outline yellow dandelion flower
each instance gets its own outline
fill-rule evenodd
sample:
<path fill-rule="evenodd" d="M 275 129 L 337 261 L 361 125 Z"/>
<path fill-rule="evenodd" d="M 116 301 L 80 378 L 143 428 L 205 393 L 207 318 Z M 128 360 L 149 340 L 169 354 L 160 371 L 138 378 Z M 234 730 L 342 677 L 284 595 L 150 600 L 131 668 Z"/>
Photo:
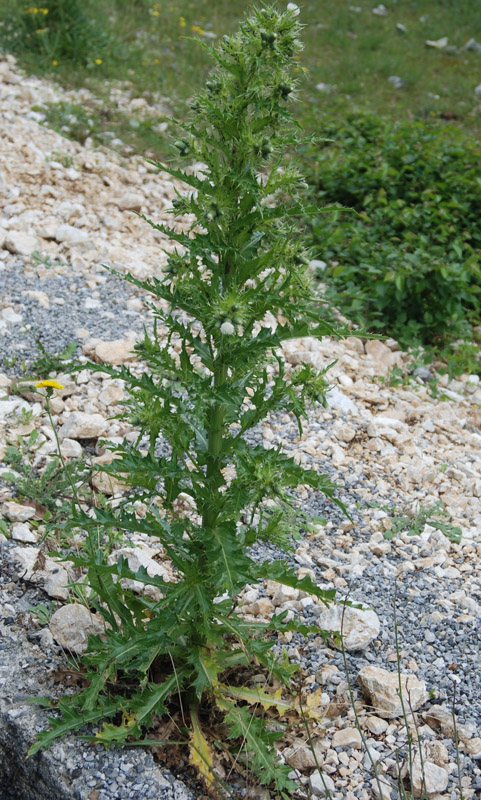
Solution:
<path fill-rule="evenodd" d="M 42 388 L 63 389 L 64 387 L 65 386 L 61 384 L 55 380 L 44 380 L 37 382 L 35 385 L 36 388 Z"/>
<path fill-rule="evenodd" d="M 53 60 L 52 63 L 52 64 L 54 67 L 58 66 L 58 62 L 57 60 Z"/>
<path fill-rule="evenodd" d="M 103 63 L 103 60 L 99 58 L 98 58 L 96 59 L 95 60 L 95 64 L 100 65 Z"/>
<path fill-rule="evenodd" d="M 154 62 L 154 64 L 158 64 L 160 63 L 160 59 L 158 58 L 154 58 L 153 64 Z"/>
<path fill-rule="evenodd" d="M 179 19 L 179 23 L 180 27 L 185 27 L 186 25 L 186 21 L 184 17 L 182 15 Z"/>
<path fill-rule="evenodd" d="M 205 32 L 200 26 L 196 25 L 192 25 L 191 27 L 191 31 L 198 34 L 203 35 Z"/>

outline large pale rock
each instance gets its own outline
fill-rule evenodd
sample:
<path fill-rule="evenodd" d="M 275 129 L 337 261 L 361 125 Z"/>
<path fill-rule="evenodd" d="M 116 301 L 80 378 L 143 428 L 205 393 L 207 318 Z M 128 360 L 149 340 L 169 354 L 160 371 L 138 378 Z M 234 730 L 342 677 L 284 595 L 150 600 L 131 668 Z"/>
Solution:
<path fill-rule="evenodd" d="M 18 231 L 12 231 L 5 237 L 4 247 L 12 253 L 24 256 L 29 256 L 38 249 L 38 241 L 36 237 L 26 233 Z"/>
<path fill-rule="evenodd" d="M 22 315 L 14 310 L 11 306 L 7 306 L 0 311 L 0 319 L 4 321 L 7 325 L 7 326 L 20 324 L 23 319 Z"/>
<path fill-rule="evenodd" d="M 126 489 L 128 485 L 121 480 L 121 475 L 112 475 L 99 471 L 95 471 L 92 477 L 92 485 L 98 490 L 107 495 L 112 495 L 121 492 Z M 92 463 L 99 466 L 111 464 L 115 459 L 115 454 L 110 451 L 108 451 L 101 456 L 92 459 Z"/>
<path fill-rule="evenodd" d="M 448 709 L 441 705 L 435 705 L 423 713 L 423 718 L 432 729 L 439 730 L 444 736 L 455 739 L 456 733 L 460 741 L 467 743 L 473 737 L 475 730 L 472 726 L 462 724 L 456 721 L 456 731 L 454 722 L 452 710 Z"/>
<path fill-rule="evenodd" d="M 327 403 L 329 408 L 338 409 L 342 412 L 347 414 L 349 412 L 355 415 L 359 415 L 359 409 L 349 397 L 336 387 L 333 387 L 327 392 L 326 397 Z"/>
<path fill-rule="evenodd" d="M 349 424 L 338 421 L 334 424 L 332 432 L 337 439 L 346 443 L 351 442 L 354 438 L 356 434 L 356 430 Z"/>
<path fill-rule="evenodd" d="M 76 440 L 81 439 L 95 439 L 102 435 L 106 430 L 108 426 L 108 422 L 99 414 L 88 414 L 76 411 L 70 414 L 65 423 L 59 432 L 59 437 L 61 441 L 67 438 Z"/>
<path fill-rule="evenodd" d="M 18 567 L 18 573 L 21 578 L 36 584 L 43 585 L 44 590 L 52 597 L 58 599 L 68 599 L 68 587 L 70 579 L 69 569 L 71 565 L 69 561 L 61 563 L 44 555 L 37 547 L 19 547 L 12 548 L 12 556 Z"/>
<path fill-rule="evenodd" d="M 309 777 L 309 786 L 311 791 L 314 796 L 323 798 L 333 794 L 336 788 L 333 779 L 326 773 L 321 773 L 318 769 Z"/>
<path fill-rule="evenodd" d="M 61 453 L 64 458 L 82 458 L 83 449 L 79 442 L 69 438 L 64 438 L 61 444 Z M 52 398 L 50 402 L 51 402 L 56 398 Z"/>
<path fill-rule="evenodd" d="M 345 607 L 339 604 L 334 604 L 326 609 L 320 609 L 318 623 L 321 629 L 331 632 L 340 633 L 342 626 L 344 647 L 349 651 L 365 649 L 380 634 L 380 621 L 377 615 L 373 610 L 352 608 L 348 606 Z"/>
<path fill-rule="evenodd" d="M 0 396 L 0 418 L 5 417 L 11 414 L 16 411 L 21 411 L 22 407 L 26 410 L 30 410 L 30 406 L 27 402 L 22 399 L 17 397 L 13 397 L 9 399 L 1 399 L 5 396 L 2 389 Z"/>
<path fill-rule="evenodd" d="M 419 753 L 415 753 L 411 766 L 407 762 L 402 773 L 403 777 L 409 776 L 414 796 L 418 798 L 430 797 L 444 792 L 448 784 L 449 775 L 446 769 L 424 758 L 422 764 Z"/>
<path fill-rule="evenodd" d="M 23 523 L 35 516 L 36 511 L 34 507 L 17 503 L 14 501 L 9 501 L 4 504 L 5 514 L 10 521 L 15 522 Z"/>
<path fill-rule="evenodd" d="M 128 361 L 138 359 L 138 355 L 132 350 L 136 342 L 126 339 L 117 339 L 119 340 L 101 342 L 95 346 L 95 360 L 101 362 L 103 361 L 111 365 L 118 365 Z"/>
<path fill-rule="evenodd" d="M 381 717 L 389 719 L 402 716 L 403 712 L 399 690 L 399 681 L 397 672 L 390 672 L 381 668 L 369 665 L 362 668 L 358 675 L 358 681 L 363 691 L 369 698 L 376 714 Z M 418 680 L 414 675 L 406 674 L 401 674 L 401 684 L 405 705 L 414 711 L 427 701 L 429 697 L 424 681 Z"/>
<path fill-rule="evenodd" d="M 146 568 L 147 574 L 151 577 L 161 576 L 166 581 L 171 580 L 171 576 L 166 567 L 153 558 L 158 552 L 144 544 L 143 546 L 127 547 L 120 548 L 111 554 L 108 558 L 108 563 L 113 564 L 117 563 L 121 555 L 126 560 L 131 571 L 135 573 L 142 567 Z M 122 584 L 124 587 L 140 593 L 144 593 L 156 601 L 160 598 L 160 591 L 157 587 L 148 585 L 133 579 L 123 579 Z"/>
<path fill-rule="evenodd" d="M 366 720 L 366 726 L 370 732 L 376 736 L 379 736 L 387 730 L 389 724 L 386 720 L 376 716 L 368 716 Z"/>
<path fill-rule="evenodd" d="M 114 384 L 110 384 L 101 391 L 99 395 L 99 401 L 103 404 L 107 406 L 111 406 L 117 404 L 123 400 L 125 395 L 124 391 L 122 387 Z"/>
<path fill-rule="evenodd" d="M 55 238 L 58 243 L 67 243 L 72 245 L 85 244 L 88 242 L 88 234 L 84 231 L 74 226 L 64 223 L 58 227 L 55 233 Z"/>
<path fill-rule="evenodd" d="M 359 731 L 357 728 L 349 727 L 337 731 L 333 734 L 332 741 L 332 748 L 341 747 L 362 748 L 362 739 Z"/>
<path fill-rule="evenodd" d="M 388 346 L 379 340 L 370 340 L 365 343 L 365 352 L 372 357 L 376 364 L 377 369 L 379 370 L 381 374 L 386 374 L 388 370 L 395 366 L 402 366 L 402 354 L 399 352 L 392 352 Z"/>
<path fill-rule="evenodd" d="M 323 760 L 325 752 L 325 747 L 318 741 L 314 741 L 311 746 L 303 739 L 297 739 L 289 747 L 283 751 L 283 756 L 287 764 L 294 769 L 304 770 L 314 768 L 319 762 Z"/>
<path fill-rule="evenodd" d="M 79 654 L 83 653 L 87 648 L 89 635 L 101 634 L 105 628 L 103 618 L 96 614 L 92 614 L 84 605 L 73 603 L 64 606 L 55 611 L 51 618 L 49 626 L 51 634 L 57 643 L 63 648 Z"/>
<path fill-rule="evenodd" d="M 12 526 L 11 535 L 14 540 L 26 543 L 36 543 L 37 539 L 37 535 L 32 531 L 29 525 L 23 522 L 18 522 Z"/>
<path fill-rule="evenodd" d="M 111 202 L 115 205 L 121 210 L 127 210 L 140 212 L 141 211 L 144 200 L 143 196 L 137 193 L 131 192 L 122 195 L 118 198 L 113 199 Z"/>

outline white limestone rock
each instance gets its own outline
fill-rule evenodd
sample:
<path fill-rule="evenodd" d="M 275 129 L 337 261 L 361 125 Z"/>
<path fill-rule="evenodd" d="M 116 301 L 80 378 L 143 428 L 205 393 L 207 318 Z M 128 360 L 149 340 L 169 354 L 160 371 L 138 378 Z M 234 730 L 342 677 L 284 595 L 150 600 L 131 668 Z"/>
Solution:
<path fill-rule="evenodd" d="M 431 797 L 440 794 L 446 790 L 448 784 L 449 774 L 445 768 L 437 765 L 431 761 L 423 759 L 422 763 L 418 752 L 415 753 L 411 766 L 407 761 L 401 773 L 403 777 L 409 776 L 414 796 L 417 798 Z"/>
<path fill-rule="evenodd" d="M 283 751 L 282 755 L 288 765 L 295 769 L 304 770 L 316 767 L 316 759 L 318 764 L 324 758 L 325 748 L 318 741 L 314 741 L 311 748 L 310 744 L 303 739 L 293 740 L 291 745 Z"/>
<path fill-rule="evenodd" d="M 362 748 L 362 739 L 359 730 L 353 727 L 349 727 L 336 731 L 333 735 L 331 744 L 333 748 L 341 747 Z"/>
<path fill-rule="evenodd" d="M 67 438 L 76 440 L 81 439 L 94 439 L 104 434 L 108 426 L 108 422 L 99 414 L 88 414 L 76 411 L 71 413 L 62 427 L 59 432 L 59 438 L 62 442 Z"/>
<path fill-rule="evenodd" d="M 91 482 L 95 488 L 107 495 L 113 495 L 121 492 L 126 489 L 128 485 L 121 479 L 121 474 L 117 475 L 110 475 L 101 471 L 94 471 Z M 110 451 L 108 451 L 102 455 L 92 459 L 92 464 L 95 466 L 110 465 L 115 459 L 115 454 Z"/>
<path fill-rule="evenodd" d="M 35 516 L 36 511 L 34 507 L 17 503 L 14 501 L 9 501 L 4 504 L 4 512 L 7 518 L 12 522 L 16 522 L 23 523 Z"/>
<path fill-rule="evenodd" d="M 38 547 L 23 547 L 19 546 L 12 549 L 12 556 L 17 565 L 19 577 L 36 584 L 42 585 L 44 589 L 52 598 L 64 600 L 68 598 L 71 562 L 59 562 L 52 558 L 45 557 Z"/>
<path fill-rule="evenodd" d="M 368 665 L 362 668 L 358 674 L 358 681 L 364 693 L 370 700 L 376 714 L 380 717 L 388 719 L 402 716 L 403 710 L 399 690 L 398 672 L 391 672 L 375 666 Z M 410 707 L 414 712 L 430 698 L 427 691 L 425 682 L 410 674 L 401 674 L 401 685 L 405 703 L 409 702 Z"/>
<path fill-rule="evenodd" d="M 140 212 L 142 210 L 142 206 L 144 202 L 143 196 L 137 193 L 129 192 L 111 201 L 115 205 L 121 210 L 127 210 Z"/>
<path fill-rule="evenodd" d="M 83 449 L 79 442 L 69 438 L 65 438 L 62 442 L 60 447 L 63 458 L 82 458 Z M 51 405 L 54 398 L 51 398 Z"/>
<path fill-rule="evenodd" d="M 327 797 L 335 791 L 335 785 L 333 779 L 326 773 L 321 773 L 318 769 L 309 777 L 309 787 L 312 793 L 316 797 L 320 797 L 322 798 Z"/>
<path fill-rule="evenodd" d="M 88 234 L 84 231 L 70 224 L 64 223 L 57 227 L 55 234 L 55 240 L 59 243 L 66 243 L 71 245 L 86 244 L 88 240 Z"/>
<path fill-rule="evenodd" d="M 20 324 L 23 320 L 22 315 L 14 310 L 11 306 L 7 306 L 0 311 L 0 319 L 2 320 L 9 326 Z"/>
<path fill-rule="evenodd" d="M 32 531 L 29 525 L 23 522 L 18 522 L 12 526 L 11 534 L 13 540 L 28 543 L 36 543 L 37 539 L 37 535 Z"/>
<path fill-rule="evenodd" d="M 65 649 L 81 655 L 87 648 L 89 635 L 102 634 L 105 628 L 103 618 L 96 614 L 91 613 L 84 605 L 73 603 L 61 607 L 52 615 L 49 626 L 50 632 L 57 643 Z"/>
<path fill-rule="evenodd" d="M 126 339 L 120 339 L 112 341 L 104 341 L 97 344 L 95 348 L 95 353 L 94 357 L 97 362 L 105 362 L 111 365 L 118 365 L 128 361 L 137 360 L 138 356 L 133 349 L 136 342 Z"/>
<path fill-rule="evenodd" d="M 353 608 L 339 604 L 334 604 L 326 609 L 319 609 L 318 623 L 321 629 L 331 632 L 340 632 L 342 627 L 344 648 L 349 651 L 361 650 L 367 648 L 372 641 L 379 635 L 381 626 L 379 618 L 373 610 Z"/>
<path fill-rule="evenodd" d="M 29 256 L 38 249 L 38 239 L 33 235 L 20 231 L 12 231 L 5 237 L 4 248 L 13 254 L 17 254 L 23 256 Z"/>

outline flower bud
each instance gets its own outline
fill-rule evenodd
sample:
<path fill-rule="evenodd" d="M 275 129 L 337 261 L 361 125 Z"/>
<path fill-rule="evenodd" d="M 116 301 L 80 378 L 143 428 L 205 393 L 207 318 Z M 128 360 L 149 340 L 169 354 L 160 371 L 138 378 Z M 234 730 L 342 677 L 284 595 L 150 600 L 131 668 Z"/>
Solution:
<path fill-rule="evenodd" d="M 275 32 L 271 32 L 261 31 L 261 38 L 265 43 L 270 45 L 271 46 L 273 45 L 277 38 L 277 34 Z"/>
<path fill-rule="evenodd" d="M 291 2 L 287 4 L 287 11 L 291 12 L 294 16 L 298 16 L 300 14 L 300 10 L 297 4 Z"/>
<path fill-rule="evenodd" d="M 231 335 L 235 334 L 235 328 L 233 324 L 229 321 L 224 321 L 220 327 L 220 330 L 223 335 Z"/>
<path fill-rule="evenodd" d="M 262 142 L 261 153 L 263 158 L 267 158 L 273 151 L 272 147 L 267 139 Z"/>
<path fill-rule="evenodd" d="M 287 99 L 292 92 L 293 91 L 293 87 L 287 84 L 280 84 L 278 87 L 278 91 L 283 99 Z"/>

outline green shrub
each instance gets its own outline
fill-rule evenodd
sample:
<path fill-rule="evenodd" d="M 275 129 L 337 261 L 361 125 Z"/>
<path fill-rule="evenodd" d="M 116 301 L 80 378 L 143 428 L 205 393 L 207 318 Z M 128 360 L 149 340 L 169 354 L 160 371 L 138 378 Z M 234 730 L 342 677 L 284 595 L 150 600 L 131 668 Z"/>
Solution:
<path fill-rule="evenodd" d="M 365 113 L 347 113 L 347 117 L 323 122 L 320 133 L 328 139 L 309 151 L 308 179 L 314 199 L 322 205 L 337 204 L 354 209 L 350 212 L 323 213 L 312 222 L 313 237 L 319 256 L 329 264 L 323 274 L 329 297 L 339 304 L 345 315 L 364 325 L 393 336 L 404 344 L 433 343 L 469 333 L 468 320 L 476 319 L 479 311 L 481 232 L 479 221 L 481 212 L 481 148 L 454 130 L 419 122 L 394 122 Z"/>
<path fill-rule="evenodd" d="M 30 5 L 24 0 L 13 0 L 4 11 L 0 11 L 0 45 L 7 50 L 19 56 L 29 56 L 46 68 L 66 63 L 83 65 L 101 65 L 105 52 L 109 46 L 109 38 L 103 23 L 89 13 L 88 3 L 78 0 L 46 0 L 39 6 Z"/>
<path fill-rule="evenodd" d="M 305 484 L 333 499 L 335 488 L 326 476 L 302 467 L 279 449 L 249 444 L 245 434 L 278 410 L 291 411 L 300 425 L 308 398 L 323 399 L 326 379 L 305 364 L 289 376 L 278 351 L 284 339 L 337 333 L 319 318 L 319 308 L 308 279 L 309 256 L 296 220 L 307 211 L 297 195 L 304 182 L 285 156 L 301 142 L 286 104 L 295 91 L 295 56 L 301 48 L 296 5 L 287 11 L 256 10 L 235 36 L 224 38 L 218 49 L 206 48 L 217 61 L 217 69 L 193 101 L 191 118 L 182 124 L 175 146 L 180 162 L 203 164 L 197 172 L 160 166 L 190 187 L 190 194 L 175 197 L 172 215 L 193 215 L 188 231 L 150 222 L 179 246 L 170 256 L 162 277 L 141 282 L 128 274 L 128 280 L 153 295 L 156 321 L 169 332 L 166 341 L 148 333 L 137 348 L 147 371 L 90 365 L 124 381 L 130 393 L 129 416 L 139 433 L 138 441 L 115 447 L 117 459 L 101 471 L 122 476 L 132 491 L 120 507 L 86 512 L 80 506 L 66 528 L 86 531 L 86 553 L 67 556 L 88 573 L 90 603 L 106 621 L 105 637 L 94 637 L 84 658 L 86 689 L 59 702 L 62 717 L 52 720 L 52 729 L 41 734 L 32 752 L 70 730 L 104 721 L 94 740 L 107 744 L 148 740 L 148 730 L 160 715 L 182 712 L 184 729 L 180 733 L 209 788 L 215 782 L 213 749 L 203 721 L 215 720 L 215 739 L 230 743 L 233 761 L 247 767 L 263 785 L 274 785 L 277 797 L 288 799 L 296 786 L 289 777 L 290 767 L 277 762 L 274 743 L 282 736 L 282 724 L 269 725 L 263 709 L 294 709 L 294 700 L 269 693 L 272 676 L 287 688 L 296 667 L 273 653 L 276 631 L 319 632 L 277 613 L 270 621 L 252 623 L 237 612 L 237 596 L 246 585 L 266 577 L 313 594 L 326 603 L 334 597 L 307 577 L 299 579 L 285 561 L 255 562 L 249 548 L 257 542 L 271 542 L 286 548 L 294 531 L 291 490 Z M 173 580 L 132 571 L 125 559 L 113 565 L 101 547 L 110 531 L 147 534 L 162 545 L 172 564 Z M 156 588 L 159 599 L 132 592 L 123 578 Z M 253 670 L 265 673 L 265 688 L 244 687 Z M 158 454 L 159 434 L 171 446 L 169 455 Z M 46 380 L 36 385 L 51 394 L 57 382 Z M 282 319 L 274 328 L 266 316 Z"/>

